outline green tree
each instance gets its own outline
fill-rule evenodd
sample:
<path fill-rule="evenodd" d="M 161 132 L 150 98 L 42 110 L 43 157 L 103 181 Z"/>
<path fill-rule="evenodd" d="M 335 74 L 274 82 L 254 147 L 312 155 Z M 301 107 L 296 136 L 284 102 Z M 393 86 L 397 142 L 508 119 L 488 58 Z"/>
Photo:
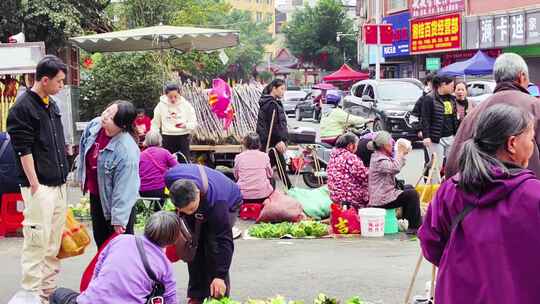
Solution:
<path fill-rule="evenodd" d="M 173 21 L 173 25 L 183 26 L 196 25 L 209 27 L 230 29 L 239 31 L 240 41 L 240 46 L 224 50 L 229 58 L 228 66 L 232 66 L 235 73 L 236 78 L 245 80 L 249 79 L 254 66 L 263 59 L 265 46 L 272 43 L 273 39 L 270 33 L 267 32 L 269 22 L 254 22 L 250 13 L 231 9 L 230 5 L 212 0 L 184 0 L 182 8 L 177 12 Z M 227 65 L 219 65 L 219 56 L 215 53 L 201 55 L 197 57 L 204 66 L 211 67 L 216 67 L 212 74 L 216 76 L 225 72 L 227 68 Z M 188 59 L 193 57 L 189 55 L 181 58 Z M 198 74 L 200 71 L 193 71 L 193 74 Z M 183 66 L 190 66 L 186 62 Z"/>
<path fill-rule="evenodd" d="M 6 35 L 23 30 L 27 41 L 44 41 L 48 52 L 51 53 L 57 53 L 58 49 L 65 45 L 68 38 L 82 33 L 86 31 L 99 32 L 110 31 L 112 28 L 109 21 L 103 13 L 110 0 L 8 0 L 4 0 L 0 5 L 0 23 L 6 22 L 8 25 L 4 31 L 3 25 L 0 34 L 3 40 L 7 39 Z"/>
<path fill-rule="evenodd" d="M 353 27 L 353 21 L 347 16 L 340 0 L 320 0 L 315 7 L 307 6 L 305 9 L 296 11 L 292 19 L 286 26 L 284 30 L 287 46 L 295 56 L 300 57 L 305 61 L 314 63 L 323 68 L 330 69 L 334 69 L 343 63 L 342 55 L 344 51 L 351 58 L 355 58 L 356 54 L 355 39 L 352 31 Z M 338 31 L 350 35 L 345 36 L 341 36 L 340 43 L 336 40 Z"/>
<path fill-rule="evenodd" d="M 121 4 L 124 6 L 123 16 L 127 21 L 128 28 L 134 28 L 151 26 L 155 26 L 161 23 L 166 25 L 171 23 L 176 11 L 179 7 L 180 4 L 178 0 L 160 0 L 156 1 L 144 0 L 127 0 Z"/>
<path fill-rule="evenodd" d="M 89 120 L 95 117 L 96 113 L 100 113 L 110 102 L 119 99 L 129 100 L 139 107 L 151 110 L 157 102 L 161 93 L 162 81 L 162 75 L 160 67 L 152 53 L 144 52 L 138 52 L 136 53 L 123 53 L 92 56 L 95 62 L 92 69 L 85 71 L 81 85 L 81 98 L 80 102 L 81 114 L 81 119 Z"/>

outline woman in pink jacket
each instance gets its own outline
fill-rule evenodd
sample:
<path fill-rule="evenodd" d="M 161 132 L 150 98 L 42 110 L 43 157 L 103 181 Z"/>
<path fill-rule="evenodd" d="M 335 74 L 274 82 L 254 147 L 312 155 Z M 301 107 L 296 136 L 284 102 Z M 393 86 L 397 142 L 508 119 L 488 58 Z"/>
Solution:
<path fill-rule="evenodd" d="M 244 139 L 243 143 L 245 151 L 235 157 L 234 175 L 241 190 L 244 202 L 263 202 L 273 191 L 272 178 L 273 172 L 268 154 L 260 151 L 261 144 L 260 137 L 255 133 L 249 133 Z"/>

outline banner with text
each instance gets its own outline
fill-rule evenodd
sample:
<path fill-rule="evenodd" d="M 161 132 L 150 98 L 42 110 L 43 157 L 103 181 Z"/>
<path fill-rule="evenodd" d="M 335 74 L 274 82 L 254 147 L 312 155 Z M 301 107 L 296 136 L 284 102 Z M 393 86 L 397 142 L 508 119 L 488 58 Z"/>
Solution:
<path fill-rule="evenodd" d="M 459 13 L 457 14 L 453 14 L 420 19 L 411 20 L 411 26 L 410 53 L 414 54 L 445 51 L 452 50 L 457 50 L 461 49 L 461 17 Z"/>
<path fill-rule="evenodd" d="M 463 11 L 465 7 L 465 0 L 412 0 L 410 8 L 410 13 L 412 18 L 418 18 L 436 15 L 442 15 L 454 12 Z"/>

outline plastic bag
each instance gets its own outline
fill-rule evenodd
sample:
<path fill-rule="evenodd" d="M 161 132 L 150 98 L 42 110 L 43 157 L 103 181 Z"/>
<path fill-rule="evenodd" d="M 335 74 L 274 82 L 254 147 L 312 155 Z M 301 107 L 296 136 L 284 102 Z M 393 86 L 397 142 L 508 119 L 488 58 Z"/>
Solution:
<path fill-rule="evenodd" d="M 280 191 L 276 190 L 263 202 L 264 206 L 258 219 L 257 218 L 257 222 L 277 223 L 280 222 L 299 222 L 305 218 L 301 204 L 296 200 L 292 197 L 288 196 Z"/>
<path fill-rule="evenodd" d="M 341 205 L 333 203 L 331 206 L 331 222 L 332 230 L 334 234 L 360 234 L 360 224 L 358 214 L 355 208 L 348 208 L 345 211 Z"/>
<path fill-rule="evenodd" d="M 90 237 L 84 225 L 80 223 L 74 218 L 73 213 L 71 207 L 67 212 L 65 225 L 63 231 L 60 251 L 57 256 L 59 259 L 76 256 L 80 255 L 84 253 L 84 249 L 90 244 Z"/>
<path fill-rule="evenodd" d="M 213 112 L 217 115 L 218 118 L 224 119 L 224 129 L 227 130 L 231 124 L 233 120 L 234 116 L 234 109 L 232 108 L 231 101 L 232 96 L 230 87 L 223 79 L 218 78 L 213 80 L 212 87 L 209 97 L 209 103 Z"/>
<path fill-rule="evenodd" d="M 287 194 L 292 197 L 296 199 L 302 206 L 305 213 L 310 217 L 318 220 L 328 218 L 330 215 L 330 207 L 332 203 L 329 192 L 327 186 L 325 186 L 315 189 L 311 189 L 293 188 L 288 191 Z"/>

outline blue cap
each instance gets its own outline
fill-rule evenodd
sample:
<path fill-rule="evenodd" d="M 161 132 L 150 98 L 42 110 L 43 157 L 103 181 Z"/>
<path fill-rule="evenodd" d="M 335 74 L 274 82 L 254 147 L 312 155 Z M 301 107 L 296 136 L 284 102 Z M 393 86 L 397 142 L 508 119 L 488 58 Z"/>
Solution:
<path fill-rule="evenodd" d="M 538 86 L 533 84 L 529 84 L 528 89 L 528 91 L 532 96 L 536 97 L 540 97 L 540 91 Z"/>

